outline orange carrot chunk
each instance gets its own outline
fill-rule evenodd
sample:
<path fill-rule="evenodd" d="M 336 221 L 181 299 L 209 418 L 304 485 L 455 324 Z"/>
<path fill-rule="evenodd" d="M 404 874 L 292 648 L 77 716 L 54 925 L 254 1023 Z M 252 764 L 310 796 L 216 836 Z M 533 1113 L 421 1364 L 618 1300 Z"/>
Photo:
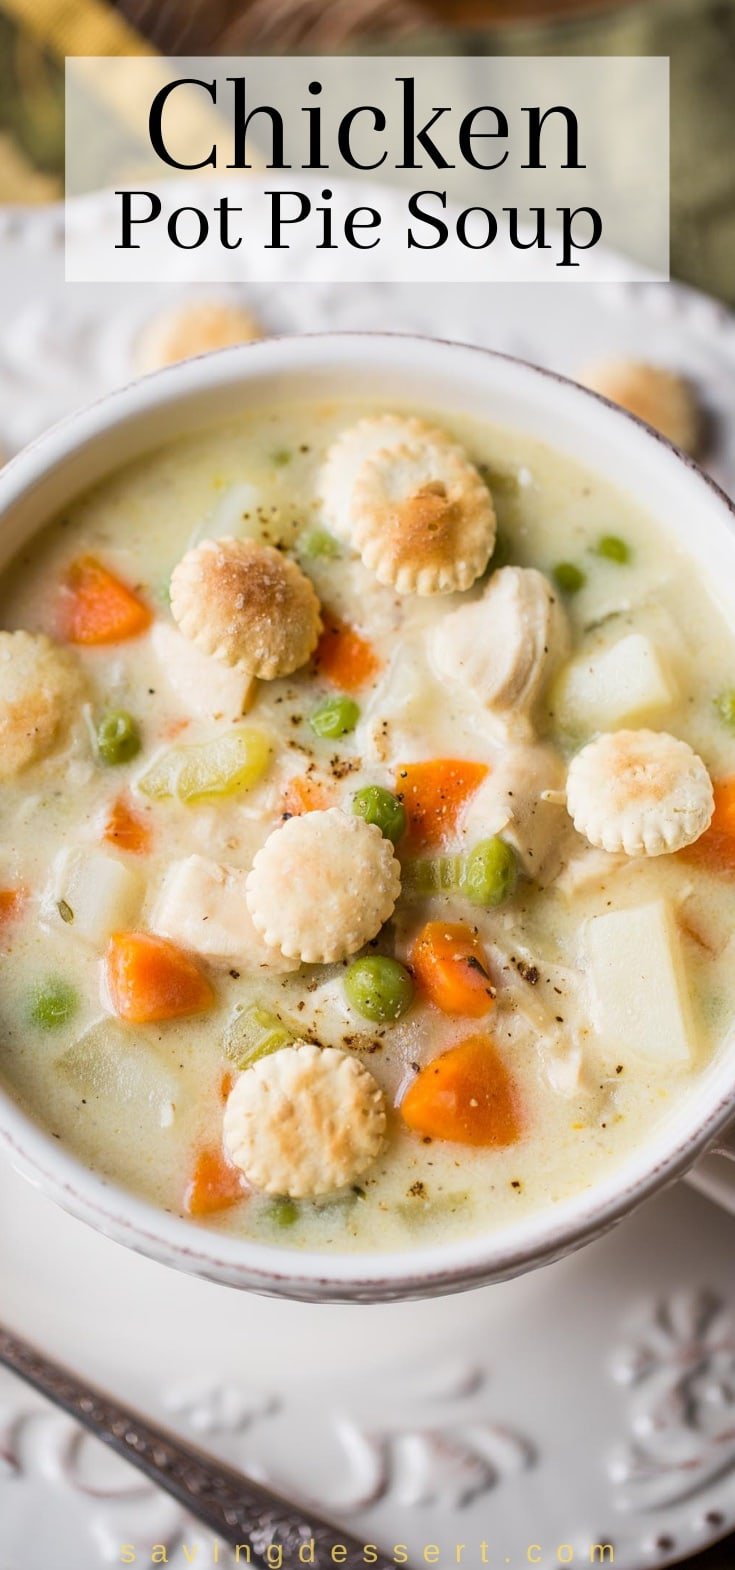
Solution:
<path fill-rule="evenodd" d="M 136 637 L 147 629 L 152 619 L 150 611 L 132 590 L 93 557 L 85 556 L 72 563 L 68 570 L 62 587 L 59 614 L 59 634 L 71 643 L 83 645 L 102 645 L 120 642 Z"/>
<path fill-rule="evenodd" d="M 142 932 L 125 932 L 112 935 L 105 958 L 106 979 L 114 1011 L 121 1018 L 132 1023 L 154 1022 L 195 1014 L 209 1009 L 214 1002 L 214 992 L 208 980 L 189 955 L 168 940 Z"/>
<path fill-rule="evenodd" d="M 408 822 L 406 846 L 411 849 L 436 848 L 447 842 L 455 832 L 462 809 L 489 773 L 488 766 L 481 763 L 451 759 L 438 759 L 398 766 L 396 777 L 396 791 L 406 810 Z"/>
<path fill-rule="evenodd" d="M 194 1217 L 207 1215 L 232 1206 L 244 1198 L 244 1188 L 241 1174 L 226 1158 L 223 1152 L 213 1147 L 198 1151 L 184 1198 L 184 1209 L 187 1214 Z"/>
<path fill-rule="evenodd" d="M 123 798 L 119 798 L 111 807 L 106 820 L 103 833 L 103 839 L 114 845 L 119 849 L 135 854 L 146 854 L 151 848 L 151 831 L 142 815 L 133 810 Z"/>
<path fill-rule="evenodd" d="M 711 871 L 729 874 L 735 873 L 735 777 L 715 784 L 714 789 L 715 808 L 710 825 L 702 836 L 680 853 L 682 857 Z"/>
<path fill-rule="evenodd" d="M 330 614 L 324 612 L 324 629 L 320 637 L 315 654 L 315 662 L 318 673 L 341 691 L 353 693 L 359 691 L 376 677 L 381 667 L 381 663 L 372 645 L 353 628 Z"/>
<path fill-rule="evenodd" d="M 468 1038 L 427 1065 L 412 1082 L 400 1105 L 402 1118 L 409 1128 L 423 1136 L 474 1146 L 505 1147 L 520 1139 L 521 1127 L 516 1094 L 508 1072 L 494 1045 L 487 1036 L 477 1035 Z"/>
<path fill-rule="evenodd" d="M 425 996 L 446 1014 L 481 1017 L 493 1007 L 495 992 L 488 973 L 484 951 L 476 934 L 466 924 L 436 921 L 425 924 L 413 948 L 411 962 L 415 977 Z"/>
<path fill-rule="evenodd" d="M 19 915 L 23 900 L 23 891 L 18 888 L 0 889 L 0 929 L 4 929 L 7 925 Z"/>
<path fill-rule="evenodd" d="M 308 775 L 295 776 L 288 780 L 285 786 L 281 803 L 281 812 L 290 816 L 297 816 L 317 810 L 321 810 L 334 805 L 334 793 L 326 782 Z"/>

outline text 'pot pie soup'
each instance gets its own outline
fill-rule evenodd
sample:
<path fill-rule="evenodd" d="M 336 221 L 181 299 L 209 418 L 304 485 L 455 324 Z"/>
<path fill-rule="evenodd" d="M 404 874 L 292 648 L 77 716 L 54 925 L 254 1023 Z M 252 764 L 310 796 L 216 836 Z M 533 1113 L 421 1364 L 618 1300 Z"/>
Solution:
<path fill-rule="evenodd" d="M 735 898 L 735 664 L 732 639 L 691 563 L 628 498 L 542 445 L 504 430 L 384 409 L 304 406 L 266 410 L 169 447 L 114 476 L 56 520 L 4 576 L 0 607 L 0 947 L 1 1075 L 24 1106 L 94 1169 L 169 1210 L 248 1238 L 320 1249 L 394 1249 L 502 1226 L 598 1182 L 670 1113 L 726 1035 L 732 1018 Z"/>

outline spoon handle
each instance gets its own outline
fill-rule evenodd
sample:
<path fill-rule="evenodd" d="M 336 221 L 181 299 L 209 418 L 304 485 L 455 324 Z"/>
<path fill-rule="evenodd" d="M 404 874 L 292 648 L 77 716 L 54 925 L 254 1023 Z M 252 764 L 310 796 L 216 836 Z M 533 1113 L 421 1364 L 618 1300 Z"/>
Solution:
<path fill-rule="evenodd" d="M 217 1459 L 188 1444 L 76 1377 L 7 1329 L 0 1327 L 0 1361 L 163 1489 L 222 1540 L 234 1547 L 241 1545 L 243 1563 L 269 1570 L 266 1554 L 271 1544 L 280 1546 L 284 1565 L 305 1563 L 317 1570 L 333 1570 L 332 1548 L 337 1544 L 346 1545 L 348 1565 L 363 1564 L 363 1545 L 302 1506 L 295 1505 Z M 378 1570 L 389 1570 L 389 1560 L 371 1555 L 371 1564 Z M 307 1560 L 298 1560 L 298 1549 L 309 1545 Z M 246 1544 L 250 1551 L 249 1561 L 244 1551 Z"/>

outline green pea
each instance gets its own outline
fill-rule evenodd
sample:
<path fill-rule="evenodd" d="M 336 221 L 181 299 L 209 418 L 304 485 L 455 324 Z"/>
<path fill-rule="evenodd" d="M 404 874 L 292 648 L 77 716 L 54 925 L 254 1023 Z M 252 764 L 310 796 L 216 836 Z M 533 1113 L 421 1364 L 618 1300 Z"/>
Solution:
<path fill-rule="evenodd" d="M 323 700 L 311 714 L 309 722 L 314 733 L 321 738 L 336 739 L 352 731 L 358 722 L 360 713 L 359 706 L 350 698 L 343 696 L 335 696 Z"/>
<path fill-rule="evenodd" d="M 720 694 L 713 700 L 716 713 L 722 722 L 730 729 L 735 731 L 735 689 L 728 689 Z"/>
<path fill-rule="evenodd" d="M 573 595 L 579 592 L 587 581 L 586 574 L 576 564 L 569 562 L 559 562 L 552 570 L 552 574 L 557 587 L 563 592 L 569 595 Z"/>
<path fill-rule="evenodd" d="M 100 757 L 105 764 L 114 766 L 130 762 L 140 752 L 141 742 L 139 728 L 135 719 L 125 710 L 112 710 L 103 715 L 97 728 L 97 748 Z"/>
<path fill-rule="evenodd" d="M 405 831 L 407 819 L 405 808 L 393 793 L 380 786 L 367 786 L 357 791 L 353 798 L 352 807 L 353 813 L 362 817 L 366 822 L 377 825 L 384 836 L 394 844 L 398 843 Z"/>
<path fill-rule="evenodd" d="M 277 1228 L 287 1228 L 296 1223 L 299 1218 L 299 1208 L 290 1198 L 282 1197 L 273 1201 L 268 1210 L 268 1217 Z"/>
<path fill-rule="evenodd" d="M 322 558 L 327 559 L 337 559 L 341 554 L 339 543 L 330 533 L 320 528 L 313 528 L 299 535 L 298 544 L 299 553 L 310 559 Z"/>
<path fill-rule="evenodd" d="M 597 555 L 618 564 L 627 564 L 631 558 L 631 548 L 622 538 L 612 535 L 605 535 L 600 538 L 594 548 Z"/>
<path fill-rule="evenodd" d="M 60 978 L 51 978 L 43 985 L 38 987 L 32 997 L 29 1009 L 29 1018 L 31 1023 L 44 1030 L 55 1030 L 66 1024 L 76 1011 L 78 1001 L 76 992 L 72 986 Z"/>
<path fill-rule="evenodd" d="M 467 856 L 462 869 L 461 890 L 472 903 L 489 907 L 498 905 L 513 893 L 517 880 L 517 862 L 512 848 L 498 836 L 479 842 Z"/>
<path fill-rule="evenodd" d="M 398 1020 L 409 1008 L 413 999 L 413 983 L 409 972 L 400 962 L 385 956 L 374 955 L 355 960 L 346 969 L 344 977 L 344 988 L 349 1003 L 364 1017 L 374 1022 L 385 1022 Z"/>

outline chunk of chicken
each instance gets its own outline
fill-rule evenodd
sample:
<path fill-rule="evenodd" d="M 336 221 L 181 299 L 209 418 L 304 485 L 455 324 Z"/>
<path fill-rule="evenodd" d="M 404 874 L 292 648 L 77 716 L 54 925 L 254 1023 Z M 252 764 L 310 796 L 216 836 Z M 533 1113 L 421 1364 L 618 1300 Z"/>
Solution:
<path fill-rule="evenodd" d="M 298 968 L 298 961 L 289 960 L 264 942 L 254 927 L 245 898 L 247 871 L 224 865 L 197 854 L 170 864 L 150 920 L 151 929 L 216 964 L 228 965 L 237 962 L 246 970 L 264 969 L 285 972 Z"/>
<path fill-rule="evenodd" d="M 569 651 L 569 631 L 566 616 L 550 583 L 537 569 L 508 566 L 494 573 L 481 599 L 461 607 L 441 620 L 430 639 L 430 654 L 435 667 L 444 680 L 459 684 L 475 695 L 499 721 L 505 731 L 521 736 L 532 734 L 532 712 L 554 670 Z"/>
<path fill-rule="evenodd" d="M 463 836 L 470 844 L 498 833 L 513 846 L 526 875 L 543 886 L 552 882 L 561 868 L 575 836 L 563 802 L 566 772 L 562 759 L 551 747 L 535 744 L 523 744 L 510 747 L 470 800 L 463 819 Z M 552 799 L 546 799 L 546 792 L 552 793 Z"/>
<path fill-rule="evenodd" d="M 151 644 L 163 677 L 171 692 L 192 716 L 220 720 L 237 720 L 246 712 L 252 702 L 256 686 L 256 678 L 241 668 L 231 667 L 202 651 L 168 622 L 156 622 L 151 633 Z"/>

